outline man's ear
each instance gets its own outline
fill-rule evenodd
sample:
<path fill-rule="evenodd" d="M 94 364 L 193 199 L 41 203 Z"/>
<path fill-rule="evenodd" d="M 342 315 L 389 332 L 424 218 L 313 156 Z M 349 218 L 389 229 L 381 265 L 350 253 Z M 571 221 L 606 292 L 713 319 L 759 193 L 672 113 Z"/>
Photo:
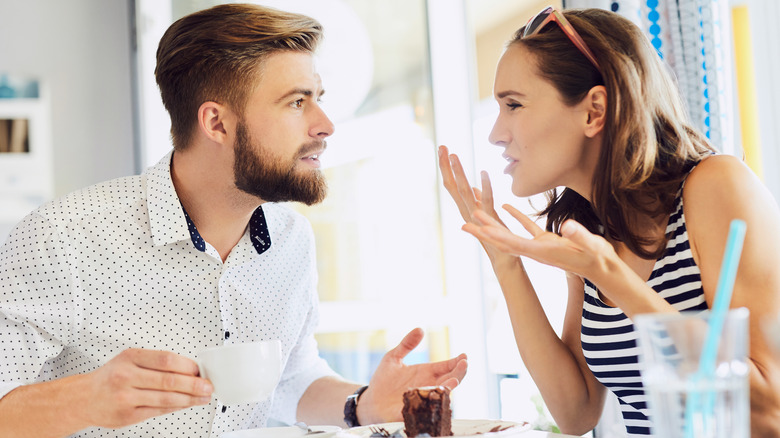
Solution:
<path fill-rule="evenodd" d="M 592 87 L 585 98 L 587 117 L 585 128 L 585 135 L 591 139 L 603 131 L 606 119 L 607 99 L 607 93 L 604 86 L 600 85 Z"/>
<path fill-rule="evenodd" d="M 208 101 L 201 104 L 198 110 L 198 128 L 201 133 L 211 141 L 221 144 L 226 144 L 231 125 L 230 117 L 231 113 L 227 107 L 212 101 Z"/>

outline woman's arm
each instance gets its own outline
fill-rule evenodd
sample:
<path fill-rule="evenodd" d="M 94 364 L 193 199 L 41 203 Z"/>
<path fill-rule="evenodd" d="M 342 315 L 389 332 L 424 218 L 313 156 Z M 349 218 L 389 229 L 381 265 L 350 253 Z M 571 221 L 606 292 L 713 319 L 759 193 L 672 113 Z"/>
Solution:
<path fill-rule="evenodd" d="M 562 339 L 556 334 L 548 320 L 520 258 L 501 251 L 484 241 L 480 240 L 490 260 L 505 297 L 518 349 L 525 365 L 541 392 L 546 404 L 561 429 L 570 433 L 582 434 L 592 429 L 601 417 L 606 390 L 594 377 L 587 366 L 581 349 L 580 338 L 581 315 L 584 289 L 582 281 L 576 276 L 569 278 L 569 297 Z M 474 214 L 481 214 L 491 219 L 493 223 L 507 231 L 494 209 L 489 179 L 483 173 L 482 192 L 471 187 L 456 156 L 449 154 L 446 148 L 441 147 L 439 159 L 444 185 L 456 203 L 462 216 L 467 224 L 475 224 Z"/>
<path fill-rule="evenodd" d="M 730 222 L 737 217 L 747 222 L 747 231 L 734 287 L 731 308 L 746 307 L 750 310 L 750 380 L 752 436 L 780 436 L 780 363 L 768 344 L 763 332 L 763 322 L 768 318 L 775 318 L 780 312 L 780 210 L 772 196 L 754 174 L 737 158 L 725 154 L 704 159 L 689 176 L 683 195 L 684 212 L 694 259 L 700 268 L 705 295 L 709 305 L 713 302 Z"/>
<path fill-rule="evenodd" d="M 593 429 L 601 416 L 606 395 L 606 388 L 598 382 L 586 363 L 581 344 L 581 324 L 584 295 L 584 283 L 578 276 L 567 274 L 568 298 L 562 333 L 560 339 L 550 325 L 527 275 L 523 272 L 505 280 L 499 278 L 506 301 L 518 349 L 525 365 L 541 393 L 557 425 L 566 433 L 580 435 Z"/>

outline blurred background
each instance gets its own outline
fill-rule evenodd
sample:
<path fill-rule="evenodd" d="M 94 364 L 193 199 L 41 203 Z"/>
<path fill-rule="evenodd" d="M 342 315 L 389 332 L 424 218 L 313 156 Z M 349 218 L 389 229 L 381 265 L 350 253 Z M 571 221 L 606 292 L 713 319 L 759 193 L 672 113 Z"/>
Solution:
<path fill-rule="evenodd" d="M 436 166 L 436 145 L 443 144 L 458 153 L 472 176 L 485 169 L 491 176 L 498 203 L 510 202 L 528 213 L 542 205 L 539 199 L 514 199 L 499 150 L 486 141 L 498 108 L 491 96 L 495 64 L 512 33 L 545 6 L 602 7 L 626 15 L 645 29 L 662 57 L 674 68 L 693 119 L 721 150 L 744 158 L 777 198 L 780 193 L 780 103 L 780 61 L 778 57 L 780 6 L 775 0 L 629 0 L 625 1 L 451 0 L 267 0 L 257 2 L 316 17 L 327 30 L 318 63 L 327 92 L 325 108 L 337 126 L 323 160 L 330 188 L 326 202 L 313 207 L 292 206 L 310 218 L 317 237 L 322 315 L 318 338 L 322 356 L 346 378 L 367 382 L 382 355 L 416 325 L 426 329 L 425 343 L 408 358 L 408 363 L 444 359 L 465 351 L 470 359 L 469 376 L 454 394 L 455 415 L 460 418 L 499 418 L 534 422 L 539 429 L 552 428 L 537 391 L 517 354 L 503 298 L 488 263 L 475 241 L 460 231 L 461 219 L 441 185 Z M 154 55 L 160 37 L 169 24 L 184 15 L 222 2 L 214 0 L 0 0 L 0 242 L 20 218 L 43 202 L 96 182 L 141 172 L 170 150 L 169 123 L 153 79 Z M 528 261 L 530 273 L 553 327 L 561 329 L 566 296 L 562 274 Z"/>

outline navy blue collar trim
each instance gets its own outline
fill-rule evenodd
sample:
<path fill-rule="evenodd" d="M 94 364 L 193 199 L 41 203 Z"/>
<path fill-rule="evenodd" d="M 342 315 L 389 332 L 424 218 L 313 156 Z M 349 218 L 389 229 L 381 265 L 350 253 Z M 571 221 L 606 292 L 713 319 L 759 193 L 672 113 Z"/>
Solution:
<path fill-rule="evenodd" d="M 250 238 L 258 254 L 262 254 L 270 248 L 271 244 L 271 240 L 262 206 L 259 206 L 254 212 L 250 220 L 249 224 Z"/>
<path fill-rule="evenodd" d="M 270 248 L 271 244 L 271 240 L 262 206 L 260 206 L 254 212 L 250 220 L 249 225 L 250 238 L 254 247 L 259 254 L 262 254 Z M 183 206 L 182 207 L 186 220 L 189 232 L 194 246 L 201 252 L 205 252 L 205 242 L 199 233 L 196 227 L 188 215 Z"/>

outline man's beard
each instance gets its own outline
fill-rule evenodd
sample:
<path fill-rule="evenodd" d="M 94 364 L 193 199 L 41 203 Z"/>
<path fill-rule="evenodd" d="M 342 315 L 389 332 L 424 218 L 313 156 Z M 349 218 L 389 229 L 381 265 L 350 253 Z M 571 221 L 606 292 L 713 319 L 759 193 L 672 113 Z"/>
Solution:
<path fill-rule="evenodd" d="M 252 144 L 245 124 L 242 120 L 236 127 L 236 140 L 234 170 L 235 185 L 239 189 L 249 194 L 268 202 L 301 202 L 307 205 L 312 205 L 323 200 L 327 191 L 327 185 L 323 174 L 317 169 L 303 172 L 295 170 L 299 159 L 315 151 L 326 147 L 323 141 L 317 141 L 306 144 L 301 147 L 293 160 L 286 163 L 259 144 Z"/>

